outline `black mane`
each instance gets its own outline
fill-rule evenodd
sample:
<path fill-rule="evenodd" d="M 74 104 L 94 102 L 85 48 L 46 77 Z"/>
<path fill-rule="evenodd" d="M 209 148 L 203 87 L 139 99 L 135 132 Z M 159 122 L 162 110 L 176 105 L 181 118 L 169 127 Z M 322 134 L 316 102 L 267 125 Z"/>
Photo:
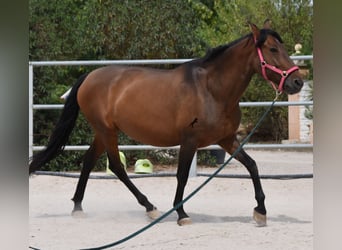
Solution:
<path fill-rule="evenodd" d="M 214 59 L 221 54 L 227 49 L 233 46 L 241 41 L 247 37 L 251 36 L 251 34 L 246 35 L 230 43 L 223 45 L 221 45 L 217 47 L 209 49 L 206 54 L 202 59 L 202 62 L 206 62 L 210 61 Z"/>
<path fill-rule="evenodd" d="M 183 64 L 185 67 L 185 76 L 186 82 L 192 83 L 195 82 L 193 73 L 193 70 L 197 67 L 203 67 L 206 63 L 210 63 L 210 62 L 218 57 L 223 54 L 224 51 L 235 45 L 245 39 L 248 38 L 248 42 L 253 42 L 254 44 L 252 32 L 234 41 L 224 45 L 221 45 L 217 47 L 209 49 L 204 57 L 192 60 Z M 283 41 L 277 32 L 274 31 L 269 29 L 261 29 L 260 32 L 260 36 L 255 46 L 259 47 L 263 45 L 263 44 L 266 40 L 268 35 L 270 35 L 276 38 L 279 42 L 283 43 Z"/>
<path fill-rule="evenodd" d="M 213 48 L 209 49 L 204 57 L 200 58 L 194 61 L 199 61 L 203 63 L 208 62 L 216 58 L 220 55 L 227 49 L 235 45 L 246 38 L 252 38 L 252 33 L 250 33 L 230 43 Z M 261 29 L 260 32 L 260 36 L 258 41 L 257 42 L 256 46 L 259 47 L 266 41 L 268 35 L 270 35 L 276 38 L 279 42 L 283 43 L 282 39 L 278 33 L 272 30 L 268 29 Z"/>

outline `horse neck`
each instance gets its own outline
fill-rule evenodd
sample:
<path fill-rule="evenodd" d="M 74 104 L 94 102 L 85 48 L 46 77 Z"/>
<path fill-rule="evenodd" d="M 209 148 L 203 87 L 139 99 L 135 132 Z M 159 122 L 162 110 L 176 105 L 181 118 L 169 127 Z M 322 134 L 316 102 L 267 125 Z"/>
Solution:
<path fill-rule="evenodd" d="M 255 59 L 257 56 L 254 44 L 252 41 L 247 41 L 246 38 L 233 46 L 225 50 L 221 56 L 215 59 L 212 63 L 207 69 L 212 77 L 208 84 L 209 91 L 210 91 L 216 100 L 224 102 L 227 105 L 237 104 L 248 85 L 252 76 L 256 73 L 255 68 L 255 63 L 257 63 Z"/>

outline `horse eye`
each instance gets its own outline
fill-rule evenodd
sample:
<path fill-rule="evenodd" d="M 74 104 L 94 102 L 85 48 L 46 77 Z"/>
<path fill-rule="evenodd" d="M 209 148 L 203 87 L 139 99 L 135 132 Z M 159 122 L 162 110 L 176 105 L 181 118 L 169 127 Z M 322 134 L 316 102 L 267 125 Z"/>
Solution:
<path fill-rule="evenodd" d="M 278 49 L 274 47 L 271 47 L 270 50 L 273 54 L 274 53 L 278 52 Z"/>

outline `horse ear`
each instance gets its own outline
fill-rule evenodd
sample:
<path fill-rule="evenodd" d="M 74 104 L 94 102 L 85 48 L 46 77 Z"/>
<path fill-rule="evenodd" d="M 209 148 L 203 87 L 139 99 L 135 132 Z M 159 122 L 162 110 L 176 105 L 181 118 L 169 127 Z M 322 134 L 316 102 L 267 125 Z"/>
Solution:
<path fill-rule="evenodd" d="M 264 22 L 263 28 L 266 29 L 271 29 L 271 25 L 272 21 L 270 19 L 266 19 Z"/>
<path fill-rule="evenodd" d="M 260 35 L 260 31 L 258 27 L 254 24 L 250 22 L 249 21 L 249 25 L 251 30 L 253 34 L 254 40 L 256 41 L 258 40 Z"/>

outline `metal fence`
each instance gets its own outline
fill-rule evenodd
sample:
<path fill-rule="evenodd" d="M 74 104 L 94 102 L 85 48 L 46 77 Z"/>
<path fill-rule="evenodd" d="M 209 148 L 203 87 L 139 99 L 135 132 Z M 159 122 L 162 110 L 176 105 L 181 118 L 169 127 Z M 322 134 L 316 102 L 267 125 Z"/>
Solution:
<path fill-rule="evenodd" d="M 33 71 L 34 67 L 53 66 L 91 66 L 98 65 L 98 66 L 119 64 L 117 65 L 148 65 L 171 64 L 180 64 L 191 60 L 193 59 L 155 59 L 153 60 L 110 60 L 88 61 L 33 61 L 29 62 L 29 156 L 33 156 L 33 151 L 42 150 L 45 146 L 34 146 L 33 139 L 33 110 L 46 109 L 62 109 L 64 105 L 62 104 L 33 104 L 33 95 L 34 76 Z M 294 144 L 247 144 L 243 147 L 246 149 L 267 149 L 308 148 L 312 148 L 313 144 L 301 143 L 296 143 Z M 140 150 L 171 149 L 178 149 L 180 146 L 170 147 L 156 147 L 148 145 L 119 145 L 119 150 Z M 280 101 L 273 106 L 309 106 L 313 105 L 313 101 L 298 101 L 294 102 Z M 272 102 L 241 102 L 239 107 L 256 107 L 269 106 Z M 64 150 L 87 150 L 90 145 L 67 145 Z M 291 60 L 313 60 L 313 55 L 302 55 L 300 56 L 291 56 Z M 196 154 L 193 160 L 190 172 L 190 176 L 196 176 L 197 154 Z M 209 149 L 221 149 L 221 147 L 217 145 L 212 145 L 198 150 Z"/>

